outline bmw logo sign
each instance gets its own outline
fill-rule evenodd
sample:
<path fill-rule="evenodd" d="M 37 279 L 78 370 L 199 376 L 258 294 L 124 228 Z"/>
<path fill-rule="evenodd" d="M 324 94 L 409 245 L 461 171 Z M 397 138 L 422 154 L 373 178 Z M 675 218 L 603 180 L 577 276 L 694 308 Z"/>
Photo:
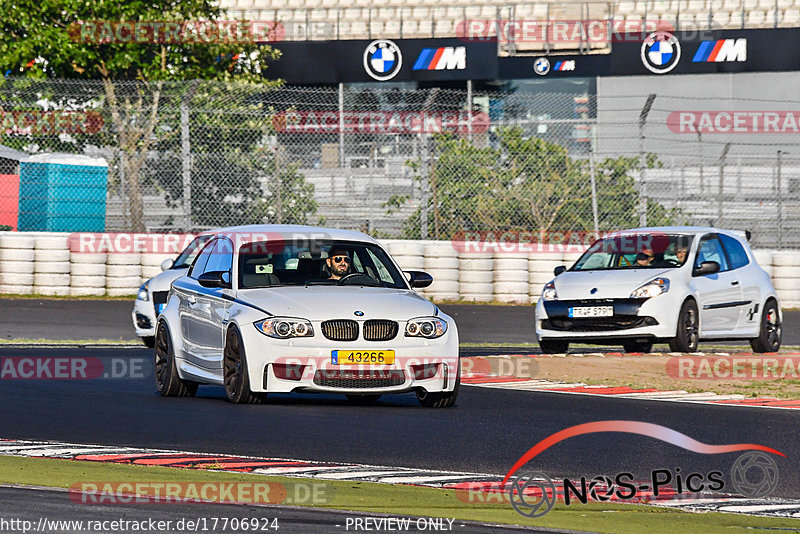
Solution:
<path fill-rule="evenodd" d="M 550 70 L 550 63 L 548 59 L 543 57 L 535 59 L 534 66 L 534 72 L 539 75 L 546 75 Z"/>
<path fill-rule="evenodd" d="M 662 31 L 658 31 L 647 36 L 642 45 L 641 50 L 641 59 L 645 67 L 652 72 L 658 74 L 663 74 L 669 72 L 675 68 L 679 61 L 681 56 L 681 47 L 679 41 L 673 34 Z"/>
<path fill-rule="evenodd" d="M 354 312 L 354 315 L 360 317 L 364 315 L 364 312 L 359 310 L 358 310 Z"/>
<path fill-rule="evenodd" d="M 399 48 L 393 41 L 389 40 L 380 39 L 371 42 L 367 47 L 364 53 L 363 60 L 364 68 L 369 76 L 379 81 L 385 81 L 394 77 L 399 71 L 402 65 L 402 55 Z"/>

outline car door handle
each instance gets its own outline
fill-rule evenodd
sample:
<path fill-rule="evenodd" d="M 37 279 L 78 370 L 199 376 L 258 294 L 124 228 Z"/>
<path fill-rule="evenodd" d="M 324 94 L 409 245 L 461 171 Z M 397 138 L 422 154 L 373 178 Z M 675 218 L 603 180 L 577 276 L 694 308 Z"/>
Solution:
<path fill-rule="evenodd" d="M 731 284 L 732 286 L 736 286 L 739 285 L 739 281 L 732 281 Z"/>

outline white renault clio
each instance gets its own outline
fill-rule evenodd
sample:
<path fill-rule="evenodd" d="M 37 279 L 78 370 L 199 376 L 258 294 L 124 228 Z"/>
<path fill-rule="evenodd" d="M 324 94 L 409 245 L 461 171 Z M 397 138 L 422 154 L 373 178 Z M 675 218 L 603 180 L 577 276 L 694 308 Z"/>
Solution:
<path fill-rule="evenodd" d="M 571 268 L 560 267 L 555 270 L 556 277 L 545 286 L 536 307 L 536 333 L 541 349 L 547 353 L 564 353 L 571 343 L 622 344 L 626 352 L 649 352 L 654 342 L 668 342 L 672 351 L 695 352 L 699 340 L 748 340 L 755 352 L 774 352 L 780 348 L 782 316 L 779 301 L 769 276 L 756 262 L 743 233 L 709 228 L 687 227 L 660 227 L 629 230 L 608 235 L 592 244 Z"/>
<path fill-rule="evenodd" d="M 164 311 L 158 317 L 155 345 L 155 380 L 158 391 L 165 396 L 193 396 L 199 384 L 222 384 L 229 400 L 240 403 L 257 403 L 269 393 L 286 393 L 295 391 L 343 393 L 354 402 L 372 402 L 384 394 L 414 391 L 422 406 L 443 408 L 454 405 L 460 384 L 457 328 L 454 321 L 411 288 L 428 286 L 433 278 L 420 271 L 403 272 L 375 240 L 359 232 L 287 225 L 260 225 L 217 233 L 201 250 L 187 274 L 173 281 Z"/>

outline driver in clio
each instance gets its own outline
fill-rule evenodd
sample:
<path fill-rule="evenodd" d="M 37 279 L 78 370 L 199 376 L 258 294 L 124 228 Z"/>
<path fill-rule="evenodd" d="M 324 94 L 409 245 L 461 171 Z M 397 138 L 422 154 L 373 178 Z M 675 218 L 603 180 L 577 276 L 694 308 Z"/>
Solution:
<path fill-rule="evenodd" d="M 338 280 L 350 273 L 351 261 L 348 252 L 344 247 L 334 246 L 330 248 L 326 262 L 330 274 L 329 277 L 330 280 Z"/>

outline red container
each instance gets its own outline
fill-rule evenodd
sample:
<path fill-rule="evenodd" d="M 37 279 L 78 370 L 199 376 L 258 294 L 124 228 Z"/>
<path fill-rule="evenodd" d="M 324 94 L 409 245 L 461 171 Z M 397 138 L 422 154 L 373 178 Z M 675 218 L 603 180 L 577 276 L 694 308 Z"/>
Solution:
<path fill-rule="evenodd" d="M 10 226 L 13 230 L 17 230 L 19 210 L 19 189 L 20 179 L 19 175 L 7 174 L 0 174 L 0 225 L 5 225 Z"/>

